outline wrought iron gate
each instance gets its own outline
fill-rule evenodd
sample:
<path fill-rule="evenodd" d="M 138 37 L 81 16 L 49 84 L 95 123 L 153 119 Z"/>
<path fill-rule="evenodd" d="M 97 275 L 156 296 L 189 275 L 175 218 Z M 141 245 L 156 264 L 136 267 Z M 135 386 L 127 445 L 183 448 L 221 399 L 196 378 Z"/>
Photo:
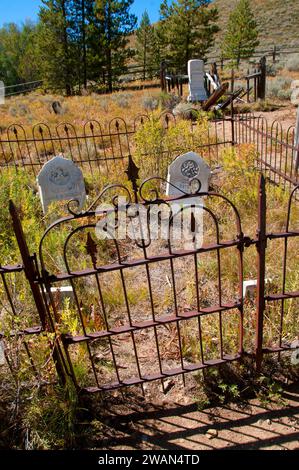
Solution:
<path fill-rule="evenodd" d="M 30 256 L 16 209 L 11 202 L 10 210 L 27 277 L 30 284 L 43 326 L 56 334 L 55 361 L 59 375 L 65 380 L 68 375 L 79 390 L 93 392 L 116 389 L 132 385 L 142 385 L 147 382 L 166 379 L 180 374 L 184 379 L 186 374 L 240 359 L 244 353 L 243 251 L 253 244 L 257 249 L 258 271 L 255 347 L 256 366 L 259 372 L 264 353 L 281 351 L 291 347 L 282 343 L 270 349 L 263 346 L 263 323 L 265 302 L 281 301 L 281 328 L 282 332 L 285 300 L 299 297 L 299 291 L 287 292 L 285 286 L 288 239 L 299 235 L 299 231 L 290 228 L 290 214 L 297 186 L 290 196 L 285 232 L 266 233 L 266 197 L 264 176 L 260 178 L 258 231 L 256 240 L 243 235 L 239 211 L 225 196 L 212 192 L 202 193 L 198 190 L 180 197 L 160 198 L 158 188 L 165 183 L 161 178 L 149 178 L 138 187 L 138 170 L 130 157 L 127 173 L 132 189 L 121 185 L 108 186 L 85 212 L 77 212 L 75 200 L 68 204 L 69 215 L 52 224 L 41 239 L 38 256 Z M 171 235 L 175 217 L 172 207 L 174 202 L 180 203 L 182 213 L 188 200 L 204 200 L 203 210 L 209 220 L 209 236 L 200 246 L 196 246 L 195 234 L 191 241 L 192 246 L 177 246 Z M 278 238 L 284 240 L 282 293 L 265 296 L 265 258 L 267 241 Z M 169 207 L 167 238 L 153 243 L 140 221 L 140 207 L 144 208 L 148 227 L 150 208 Z M 132 240 L 118 240 L 113 234 L 108 241 L 99 240 L 95 235 L 99 222 L 107 233 L 112 230 L 106 218 L 114 216 L 114 228 L 118 229 L 120 221 L 120 206 L 132 223 L 137 222 L 139 236 Z M 214 269 L 216 291 L 204 298 L 199 272 L 200 257 L 215 256 Z M 228 294 L 223 284 L 222 255 L 229 251 L 237 259 L 233 290 Z M 234 232 L 231 238 L 221 235 L 219 223 L 223 209 L 213 210 L 209 203 L 214 200 L 225 205 L 230 214 Z M 223 331 L 225 318 L 233 317 L 234 347 L 225 345 Z M 207 318 L 218 331 L 213 345 L 206 335 L 203 323 Z M 190 305 L 184 306 L 180 300 L 181 290 L 192 287 Z M 197 233 L 198 221 L 191 210 L 188 216 L 192 235 Z M 71 302 L 61 299 L 66 282 L 70 285 L 73 298 Z M 194 348 L 191 355 L 188 332 L 192 329 Z M 103 201 L 112 203 L 109 207 L 95 208 Z M 187 274 L 185 286 L 181 286 L 183 268 Z M 56 258 L 47 257 L 49 245 Z M 125 196 L 125 202 L 118 204 L 121 195 Z"/>

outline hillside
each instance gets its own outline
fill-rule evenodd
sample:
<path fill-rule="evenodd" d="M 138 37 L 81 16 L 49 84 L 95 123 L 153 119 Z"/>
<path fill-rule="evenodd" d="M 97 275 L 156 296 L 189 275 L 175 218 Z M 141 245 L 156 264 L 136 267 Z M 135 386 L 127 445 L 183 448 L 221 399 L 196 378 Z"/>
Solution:
<path fill-rule="evenodd" d="M 259 49 L 273 48 L 274 44 L 278 47 L 285 46 L 299 45 L 299 0 L 251 0 L 252 9 L 255 15 L 259 30 L 260 38 L 260 42 Z M 219 55 L 219 46 L 223 38 L 230 13 L 238 2 L 238 0 L 214 0 L 213 5 L 217 6 L 219 13 L 219 20 L 220 32 L 218 33 L 214 49 L 209 55 Z"/>

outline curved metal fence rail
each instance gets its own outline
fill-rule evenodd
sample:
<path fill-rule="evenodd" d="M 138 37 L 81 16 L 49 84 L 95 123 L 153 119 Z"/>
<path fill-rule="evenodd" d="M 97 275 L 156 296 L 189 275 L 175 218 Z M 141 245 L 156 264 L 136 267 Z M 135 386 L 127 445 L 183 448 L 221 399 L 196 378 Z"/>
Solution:
<path fill-rule="evenodd" d="M 43 379 L 36 355 L 36 337 L 40 335 L 44 331 L 45 323 L 43 327 L 37 308 L 31 308 L 30 289 L 26 276 L 25 270 L 23 264 L 17 264 L 13 265 L 0 266 L 0 300 L 1 304 L 0 321 L 0 345 L 4 360 L 2 366 L 8 368 L 14 381 L 19 388 L 22 380 L 21 373 L 26 375 L 26 381 L 29 382 L 31 376 L 41 385 L 46 382 Z M 22 295 L 26 295 L 27 301 L 26 303 L 21 300 Z"/>
<path fill-rule="evenodd" d="M 248 143 L 254 145 L 257 151 L 257 167 L 275 184 L 281 185 L 282 187 L 291 189 L 299 183 L 298 165 L 299 149 L 295 144 L 295 127 L 293 126 L 283 129 L 282 124 L 278 121 L 269 123 L 264 116 L 256 116 L 250 112 L 243 114 L 239 114 L 234 117 L 235 123 L 235 135 L 236 143 L 241 144 Z"/>
<path fill-rule="evenodd" d="M 8 167 L 19 169 L 23 168 L 37 175 L 44 163 L 59 153 L 70 158 L 84 170 L 89 171 L 91 175 L 97 177 L 102 176 L 109 177 L 119 168 L 124 169 L 127 164 L 129 155 L 133 155 L 135 159 L 136 145 L 135 138 L 137 130 L 149 120 L 149 115 L 139 115 L 129 124 L 121 118 L 113 118 L 105 128 L 96 120 L 87 121 L 81 128 L 76 127 L 71 123 L 62 123 L 53 128 L 44 123 L 36 124 L 29 133 L 22 125 L 12 123 L 0 136 L 0 171 Z M 233 119 L 226 118 L 210 121 L 204 141 L 200 143 L 196 143 L 192 149 L 202 154 L 212 166 L 219 164 L 221 150 L 224 146 L 247 143 L 254 144 L 258 153 L 257 162 L 259 169 L 276 184 L 291 188 L 298 183 L 298 171 L 299 149 L 295 146 L 294 125 L 284 129 L 278 120 L 270 124 L 264 116 L 257 116 L 251 113 L 236 114 Z M 159 148 L 159 152 L 147 148 L 139 157 L 139 164 L 143 178 L 149 173 L 167 176 L 167 167 L 171 160 L 181 152 L 179 141 L 178 146 L 169 148 Z M 170 113 L 162 113 L 161 120 L 166 129 L 176 124 L 175 117 Z M 196 123 L 191 123 L 191 129 L 196 129 Z"/>
<path fill-rule="evenodd" d="M 287 282 L 289 245 L 298 239 L 298 229 L 292 226 L 290 216 L 299 192 L 298 178 L 293 161 L 295 152 L 292 127 L 285 130 L 276 122 L 270 126 L 264 118 L 241 114 L 232 119 L 217 120 L 211 123 L 201 150 L 216 164 L 222 146 L 245 143 L 254 144 L 257 151 L 257 166 L 271 182 L 291 190 L 284 229 L 274 233 L 267 231 L 265 177 L 260 178 L 257 236 L 254 240 L 243 234 L 238 209 L 234 209 L 236 223 L 232 238 L 222 240 L 219 235 L 217 218 L 210 209 L 209 214 L 215 223 L 215 241 L 193 250 L 173 250 L 168 240 L 166 252 L 152 251 L 150 245 L 138 244 L 142 254 L 138 258 L 122 257 L 120 253 L 122 248 L 117 242 L 108 250 L 113 262 L 100 262 L 95 244 L 89 231 L 94 228 L 95 209 L 91 206 L 85 212 L 76 214 L 69 205 L 70 216 L 51 226 L 42 239 L 38 256 L 29 252 L 17 210 L 10 202 L 10 214 L 22 259 L 22 264 L 0 267 L 2 315 L 6 313 L 7 320 L 0 335 L 8 368 L 19 381 L 13 361 L 24 361 L 26 371 L 30 369 L 40 382 L 40 368 L 36 362 L 36 348 L 31 340 L 44 332 L 52 337 L 45 349 L 54 361 L 58 374 L 63 381 L 68 374 L 79 388 L 92 392 L 111 389 L 158 380 L 177 375 L 184 377 L 186 373 L 239 359 L 244 355 L 243 338 L 243 253 L 249 246 L 257 246 L 258 275 L 255 326 L 255 357 L 257 369 L 260 370 L 264 354 L 281 352 L 292 349 L 293 345 L 285 340 L 285 321 L 287 305 L 290 301 L 299 302 L 298 286 L 289 287 Z M 7 130 L 7 137 L 12 132 L 14 140 L 1 140 L 17 158 L 5 161 L 3 167 L 23 168 L 35 174 L 42 165 L 39 144 L 46 146 L 47 141 L 55 153 L 58 146 L 81 166 L 87 165 L 95 175 L 104 170 L 108 176 L 111 162 L 128 166 L 127 173 L 133 189 L 130 202 L 140 202 L 147 207 L 149 203 L 169 203 L 166 199 L 147 200 L 144 196 L 144 184 L 137 186 L 138 172 L 132 172 L 131 153 L 133 149 L 130 139 L 147 118 L 139 116 L 130 128 L 120 119 L 111 120 L 107 133 L 102 132 L 99 123 L 89 121 L 80 133 L 70 124 L 57 126 L 54 139 L 48 126 L 35 127 L 29 140 L 20 127 L 12 126 Z M 218 300 L 214 304 L 202 305 L 198 293 L 197 257 L 213 252 L 217 258 Z M 71 284 L 74 295 L 74 306 L 79 333 L 60 332 L 61 308 L 52 293 L 51 287 L 63 285 L 67 282 Z M 44 264 L 44 242 L 49 232 L 61 228 L 64 222 L 69 231 L 63 246 L 64 269 L 56 273 Z M 170 312 L 158 312 L 153 295 L 152 286 L 155 281 L 150 266 L 168 263 L 169 267 L 168 281 L 175 308 Z M 178 308 L 178 272 L 175 268 L 175 262 L 189 258 L 193 264 L 190 270 L 195 288 L 196 308 L 184 311 Z M 267 247 L 276 240 L 281 240 L 284 246 L 279 256 L 282 267 L 282 285 L 275 290 L 266 293 L 265 286 Z M 143 269 L 143 282 L 147 286 L 148 308 L 144 318 L 132 313 L 126 277 L 128 272 L 137 278 Z M 221 277 L 221 254 L 233 249 L 239 258 L 235 297 L 226 299 Z M 123 294 L 123 316 L 112 324 L 108 312 L 109 294 L 102 295 L 103 278 L 111 274 L 119 276 L 118 288 Z M 219 326 L 218 351 L 214 358 L 206 358 L 202 346 L 201 320 L 205 318 L 214 318 Z M 197 337 L 200 354 L 198 361 L 191 364 L 185 359 L 181 330 L 188 321 L 197 321 Z M 277 344 L 266 344 L 264 323 L 267 306 L 280 303 Z M 177 362 L 165 369 L 159 334 L 165 328 L 176 335 Z M 235 330 L 238 347 L 230 355 L 224 348 L 222 334 L 223 318 L 232 312 L 238 312 Z M 147 371 L 146 364 L 141 364 L 138 349 L 142 343 L 142 333 L 151 330 L 153 349 L 156 353 L 151 372 Z M 87 385 L 78 383 L 75 362 L 77 348 L 84 348 L 91 379 Z M 121 351 L 116 352 L 115 343 L 121 344 L 123 338 L 128 338 L 136 368 L 126 375 Z M 96 138 L 102 147 L 101 158 L 88 159 L 91 153 L 83 154 L 80 142 L 94 142 Z M 96 344 L 102 344 L 108 356 L 111 373 L 109 377 L 101 376 L 101 358 L 97 357 Z M 69 247 L 73 242 L 80 255 L 74 259 L 79 265 L 73 268 L 69 256 Z M 176 124 L 172 115 L 162 115 L 162 121 L 166 127 Z M 90 289 L 97 298 L 100 314 L 89 301 Z M 86 312 L 92 317 L 93 330 L 87 329 Z M 224 197 L 218 194 L 205 193 L 205 198 Z M 103 147 L 103 138 L 109 139 L 109 147 Z M 125 192 L 129 191 L 126 186 L 116 185 Z M 24 158 L 23 149 L 27 150 L 29 158 Z M 163 178 L 164 166 L 157 179 Z M 166 162 L 174 156 L 166 154 Z M 45 161 L 53 155 L 49 153 L 45 156 Z M 156 160 L 153 169 L 160 168 Z M 15 351 L 14 340 L 19 338 Z M 112 287 L 108 281 L 108 291 Z"/>
<path fill-rule="evenodd" d="M 90 172 L 92 176 L 102 176 L 109 177 L 118 167 L 125 168 L 130 154 L 135 156 L 136 146 L 135 139 L 136 133 L 149 119 L 149 115 L 138 115 L 129 125 L 123 118 L 113 118 L 105 128 L 98 120 L 89 120 L 81 127 L 76 127 L 71 123 L 62 123 L 53 128 L 44 123 L 35 124 L 29 132 L 22 126 L 18 124 L 11 124 L 0 136 L 0 171 L 7 168 L 25 169 L 37 175 L 44 163 L 56 155 L 61 154 L 71 159 L 82 168 Z M 193 150 L 201 152 L 211 164 L 218 162 L 221 148 L 226 145 L 232 144 L 231 131 L 231 118 L 212 120 L 207 130 L 205 138 L 201 143 L 194 143 Z M 167 166 L 170 161 L 181 152 L 179 137 L 177 135 L 177 146 L 159 148 L 159 153 L 148 148 L 139 156 L 141 171 L 149 169 L 147 162 L 151 161 L 151 173 L 156 174 L 163 165 L 164 172 L 163 176 L 167 176 Z M 176 119 L 172 113 L 163 113 L 160 118 L 164 128 L 168 129 L 176 124 Z M 195 124 L 190 123 L 191 130 L 195 129 Z"/>

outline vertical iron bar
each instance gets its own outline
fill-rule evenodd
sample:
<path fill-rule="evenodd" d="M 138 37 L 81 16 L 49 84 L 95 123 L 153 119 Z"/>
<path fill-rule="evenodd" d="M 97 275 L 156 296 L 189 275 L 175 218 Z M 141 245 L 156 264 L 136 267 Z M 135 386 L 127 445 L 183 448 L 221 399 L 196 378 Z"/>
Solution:
<path fill-rule="evenodd" d="M 258 275 L 256 309 L 256 332 L 255 345 L 256 367 L 256 371 L 260 373 L 263 356 L 263 320 L 265 305 L 265 263 L 267 239 L 266 234 L 266 202 L 265 179 L 261 174 L 259 182 L 259 194 L 258 217 L 257 244 L 257 250 L 258 254 L 257 261 Z"/>
<path fill-rule="evenodd" d="M 9 210 L 12 220 L 13 227 L 23 262 L 25 273 L 30 285 L 34 301 L 42 323 L 43 328 L 46 329 L 47 324 L 46 317 L 46 308 L 38 285 L 35 281 L 37 280 L 37 274 L 35 266 L 31 256 L 30 255 L 28 247 L 20 220 L 14 203 L 10 199 L 9 204 Z M 65 372 L 59 350 L 56 345 L 53 352 L 53 356 L 57 372 L 63 384 L 66 382 Z"/>

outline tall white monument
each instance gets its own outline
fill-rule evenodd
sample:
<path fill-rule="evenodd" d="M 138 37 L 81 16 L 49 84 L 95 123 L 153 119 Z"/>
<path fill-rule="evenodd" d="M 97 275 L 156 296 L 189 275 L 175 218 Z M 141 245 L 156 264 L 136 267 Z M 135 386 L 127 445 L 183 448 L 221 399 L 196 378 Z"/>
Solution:
<path fill-rule="evenodd" d="M 189 90 L 188 101 L 193 102 L 200 101 L 204 101 L 208 98 L 206 90 L 204 85 L 205 81 L 204 60 L 189 60 L 188 63 Z"/>

